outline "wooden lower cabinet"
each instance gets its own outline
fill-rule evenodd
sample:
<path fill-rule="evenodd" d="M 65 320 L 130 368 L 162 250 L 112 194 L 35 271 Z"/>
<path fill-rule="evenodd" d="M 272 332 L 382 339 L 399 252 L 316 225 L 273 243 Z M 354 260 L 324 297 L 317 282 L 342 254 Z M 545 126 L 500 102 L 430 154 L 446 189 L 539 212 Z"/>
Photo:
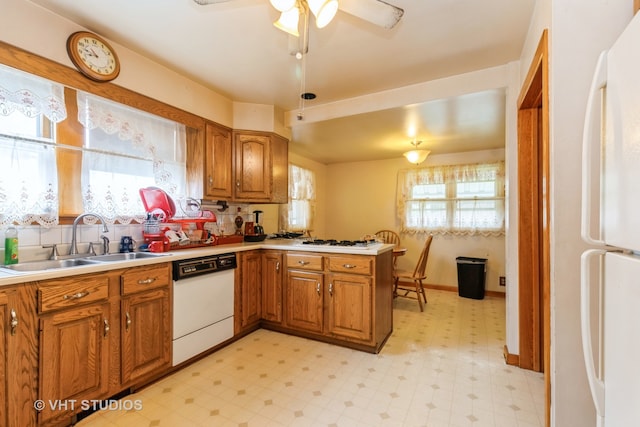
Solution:
<path fill-rule="evenodd" d="M 171 271 L 168 263 L 42 281 L 33 286 L 37 289 L 37 312 L 39 316 L 40 350 L 34 356 L 39 362 L 39 385 L 37 398 L 44 402 L 43 409 L 38 412 L 38 425 L 72 425 L 74 414 L 90 408 L 84 402 L 105 399 L 168 371 L 171 366 L 172 331 L 171 304 Z"/>
<path fill-rule="evenodd" d="M 328 312 L 327 333 L 334 336 L 360 340 L 368 342 L 371 338 L 372 319 L 371 315 L 372 293 L 372 278 L 367 276 L 340 274 L 329 274 L 328 299 Z"/>
<path fill-rule="evenodd" d="M 323 307 L 324 295 L 324 277 L 323 273 L 305 271 L 289 270 L 286 286 L 286 325 L 291 328 L 306 331 L 318 333 L 322 333 L 324 329 L 324 311 Z"/>
<path fill-rule="evenodd" d="M 39 414 L 40 425 L 56 421 L 61 421 L 69 418 L 80 409 L 82 399 L 99 399 L 107 397 L 109 381 L 110 329 L 111 325 L 110 304 L 106 300 L 101 303 L 94 303 L 71 309 L 62 310 L 41 318 L 40 343 L 40 399 L 45 403 Z"/>
<path fill-rule="evenodd" d="M 262 318 L 267 321 L 276 323 L 278 324 L 282 322 L 282 302 L 283 298 L 282 291 L 283 273 L 285 270 L 283 260 L 283 251 L 265 250 L 262 255 Z"/>
<path fill-rule="evenodd" d="M 35 312 L 33 286 L 28 284 L 0 289 L 0 426 L 15 427 L 36 426 L 36 412 L 34 408 L 34 402 L 37 398 L 37 353 L 38 349 L 37 322 Z"/>
<path fill-rule="evenodd" d="M 237 334 L 252 330 L 257 328 L 262 317 L 262 299 L 261 295 L 262 273 L 262 250 L 252 250 L 239 253 L 238 258 L 239 263 L 236 280 L 236 293 L 235 297 L 236 305 L 235 311 L 236 315 L 235 333 Z"/>
<path fill-rule="evenodd" d="M 134 383 L 138 380 L 164 367 L 169 367 L 171 363 L 171 322 L 169 288 L 165 288 L 133 294 L 122 299 L 121 320 L 121 366 L 122 384 L 126 385 Z"/>
<path fill-rule="evenodd" d="M 335 343 L 350 346 L 367 351 L 378 352 L 392 331 L 392 265 L 391 252 L 375 256 L 367 255 L 339 255 L 303 252 L 288 252 L 286 256 L 287 273 L 284 294 L 285 302 L 284 327 L 291 332 L 299 332 Z"/>

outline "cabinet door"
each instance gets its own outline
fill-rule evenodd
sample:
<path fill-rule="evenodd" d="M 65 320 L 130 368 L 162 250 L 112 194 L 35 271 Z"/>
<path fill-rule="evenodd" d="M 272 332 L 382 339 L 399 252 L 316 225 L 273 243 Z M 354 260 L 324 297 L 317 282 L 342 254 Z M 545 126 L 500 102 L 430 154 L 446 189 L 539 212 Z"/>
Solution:
<path fill-rule="evenodd" d="M 271 158 L 272 162 L 271 175 L 272 179 L 271 196 L 271 202 L 276 203 L 288 203 L 288 140 L 277 135 L 271 135 Z"/>
<path fill-rule="evenodd" d="M 0 293 L 0 318 L 2 322 L 0 325 L 0 425 L 4 426 L 8 425 L 9 419 L 8 413 L 9 407 L 7 399 L 8 393 L 8 380 L 7 376 L 8 366 L 8 353 L 9 341 L 12 331 L 15 335 L 15 326 L 12 327 L 11 323 L 12 319 L 11 314 L 11 308 L 9 308 L 8 297 L 6 293 Z"/>
<path fill-rule="evenodd" d="M 130 295 L 122 298 L 121 319 L 121 330 L 122 384 L 125 385 L 149 374 L 158 373 L 163 369 L 170 367 L 172 342 L 171 329 L 170 297 L 169 288 L 159 288 L 153 290 Z"/>
<path fill-rule="evenodd" d="M 38 336 L 38 326 L 35 314 L 35 294 L 34 287 L 29 284 L 6 290 L 0 291 L 0 426 L 15 427 L 36 426 L 36 412 L 33 407 L 33 402 L 37 400 Z"/>
<path fill-rule="evenodd" d="M 262 270 L 262 253 L 258 250 L 246 252 L 241 254 L 241 271 L 240 299 L 241 303 L 240 308 L 240 323 L 242 329 L 253 325 L 260 321 L 262 315 L 261 298 Z"/>
<path fill-rule="evenodd" d="M 328 295 L 329 316 L 328 325 L 328 333 L 332 335 L 366 341 L 371 340 L 371 289 L 372 279 L 368 276 L 341 274 L 331 274 L 329 278 Z"/>
<path fill-rule="evenodd" d="M 268 251 L 263 253 L 262 268 L 262 317 L 266 320 L 279 323 L 282 321 L 282 297 L 283 257 L 282 252 Z"/>
<path fill-rule="evenodd" d="M 258 201 L 269 202 L 271 194 L 271 170 L 270 137 L 248 133 L 236 133 L 234 142 L 235 146 L 235 187 L 234 191 L 236 200 L 251 201 Z"/>
<path fill-rule="evenodd" d="M 232 146 L 231 131 L 211 123 L 206 123 L 205 150 L 205 197 L 228 199 L 232 198 L 232 184 L 233 180 L 232 171 Z"/>
<path fill-rule="evenodd" d="M 39 398 L 45 402 L 44 409 L 39 413 L 40 423 L 49 420 L 67 418 L 82 408 L 75 407 L 75 401 L 79 403 L 81 399 L 91 399 L 104 398 L 108 390 L 110 338 L 110 303 L 106 303 L 86 305 L 80 308 L 66 310 L 42 317 L 40 321 L 40 389 Z"/>
<path fill-rule="evenodd" d="M 286 294 L 286 323 L 289 327 L 311 332 L 322 333 L 323 329 L 323 274 L 312 272 L 293 270 L 288 270 L 288 276 Z"/>

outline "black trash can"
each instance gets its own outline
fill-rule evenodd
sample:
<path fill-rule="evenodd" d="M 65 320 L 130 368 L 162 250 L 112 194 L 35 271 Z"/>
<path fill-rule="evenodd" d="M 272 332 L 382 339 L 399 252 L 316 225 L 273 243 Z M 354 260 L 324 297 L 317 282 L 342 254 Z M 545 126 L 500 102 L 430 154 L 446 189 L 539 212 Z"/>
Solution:
<path fill-rule="evenodd" d="M 476 299 L 483 299 L 485 290 L 486 265 L 487 259 L 483 258 L 461 257 L 456 257 L 459 295 L 461 297 Z"/>

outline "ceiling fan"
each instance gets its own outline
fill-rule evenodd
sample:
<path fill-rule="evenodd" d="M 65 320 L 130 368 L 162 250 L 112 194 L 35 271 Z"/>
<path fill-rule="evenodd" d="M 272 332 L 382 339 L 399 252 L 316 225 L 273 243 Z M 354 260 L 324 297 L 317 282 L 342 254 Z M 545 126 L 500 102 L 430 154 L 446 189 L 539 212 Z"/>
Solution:
<path fill-rule="evenodd" d="M 391 29 L 398 23 L 404 14 L 404 10 L 381 0 L 270 0 L 271 4 L 281 13 L 280 19 L 273 24 L 284 31 L 297 36 L 298 19 L 301 13 L 310 10 L 316 18 L 316 24 L 320 29 L 329 23 L 338 9 L 342 11 L 384 28 Z M 228 2 L 233 0 L 193 0 L 200 5 Z"/>

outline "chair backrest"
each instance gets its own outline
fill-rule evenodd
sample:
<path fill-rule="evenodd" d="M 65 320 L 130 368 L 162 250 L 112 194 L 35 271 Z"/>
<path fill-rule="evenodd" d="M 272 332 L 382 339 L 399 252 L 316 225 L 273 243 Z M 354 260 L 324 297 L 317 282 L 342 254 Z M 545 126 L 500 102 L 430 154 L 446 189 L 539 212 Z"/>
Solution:
<path fill-rule="evenodd" d="M 414 272 L 414 277 L 425 277 L 425 272 L 429 253 L 431 244 L 433 239 L 433 235 L 429 235 L 426 240 L 424 246 L 417 263 Z"/>
<path fill-rule="evenodd" d="M 397 247 L 401 246 L 400 245 L 400 238 L 398 234 L 391 230 L 380 230 L 375 233 L 376 236 L 382 239 L 383 239 L 384 243 L 393 244 Z"/>

